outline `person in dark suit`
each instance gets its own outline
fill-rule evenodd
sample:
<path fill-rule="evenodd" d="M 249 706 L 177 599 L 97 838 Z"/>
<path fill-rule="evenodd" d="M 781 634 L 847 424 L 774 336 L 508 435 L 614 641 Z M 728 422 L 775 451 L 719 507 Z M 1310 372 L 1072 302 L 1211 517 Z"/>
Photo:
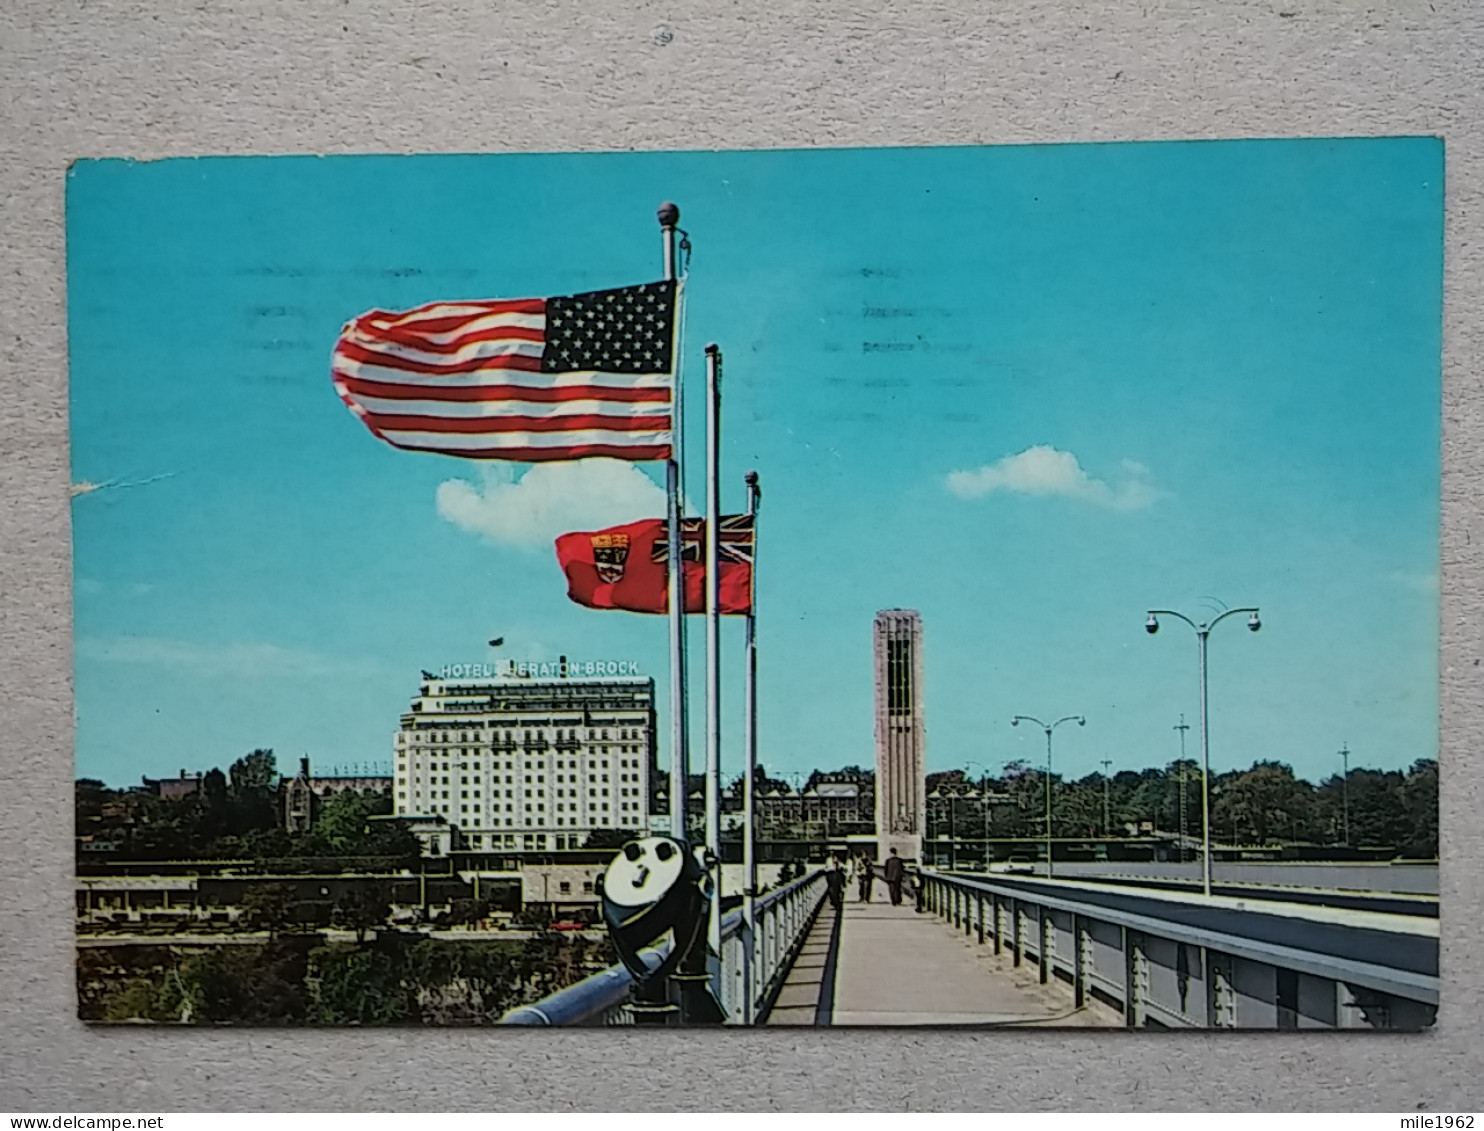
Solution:
<path fill-rule="evenodd" d="M 866 853 L 861 853 L 858 859 L 858 866 L 859 872 L 858 881 L 859 899 L 863 902 L 870 902 L 874 880 L 874 863 Z"/>
<path fill-rule="evenodd" d="M 831 854 L 826 869 L 827 894 L 832 907 L 839 911 L 843 902 L 843 893 L 845 882 L 845 874 L 840 862 L 838 855 Z"/>
<path fill-rule="evenodd" d="M 884 877 L 888 887 L 890 902 L 894 905 L 900 905 L 902 900 L 902 889 L 905 872 L 905 865 L 894 846 L 884 865 Z"/>

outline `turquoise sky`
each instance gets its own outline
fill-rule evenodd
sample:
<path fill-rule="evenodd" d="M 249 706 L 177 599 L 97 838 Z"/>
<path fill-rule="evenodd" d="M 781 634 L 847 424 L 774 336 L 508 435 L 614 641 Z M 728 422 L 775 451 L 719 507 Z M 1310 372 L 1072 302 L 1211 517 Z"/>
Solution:
<path fill-rule="evenodd" d="M 1175 622 L 1151 639 L 1142 626 L 1151 605 L 1207 616 L 1215 601 L 1262 606 L 1264 629 L 1254 637 L 1233 617 L 1211 636 L 1212 768 L 1279 758 L 1313 780 L 1337 772 L 1342 742 L 1357 766 L 1398 767 L 1435 755 L 1443 146 L 1436 138 L 799 152 L 87 161 L 71 169 L 67 215 L 76 583 L 77 773 L 116 782 L 227 763 L 258 745 L 321 767 L 388 764 L 392 735 L 425 666 L 493 658 L 484 641 L 503 634 L 503 657 L 632 659 L 666 688 L 665 621 L 571 605 L 550 545 L 553 535 L 660 513 L 657 466 L 485 464 L 397 451 L 374 440 L 333 394 L 329 355 L 342 323 L 359 312 L 445 299 L 536 296 L 647 281 L 661 270 L 655 206 L 673 198 L 694 244 L 685 330 L 691 497 L 700 499 L 702 347 L 712 339 L 725 351 L 724 509 L 741 509 L 743 471 L 757 468 L 766 494 L 760 534 L 760 757 L 774 773 L 872 762 L 871 625 L 878 608 L 915 607 L 924 615 L 929 768 L 1043 760 L 1043 736 L 1008 724 L 1013 715 L 1085 714 L 1088 726 L 1058 731 L 1056 768 L 1071 775 L 1165 763 L 1179 754 L 1175 722 L 1198 714 L 1195 636 Z M 728 773 L 740 759 L 740 625 L 726 625 Z M 699 720 L 701 619 L 691 620 Z"/>

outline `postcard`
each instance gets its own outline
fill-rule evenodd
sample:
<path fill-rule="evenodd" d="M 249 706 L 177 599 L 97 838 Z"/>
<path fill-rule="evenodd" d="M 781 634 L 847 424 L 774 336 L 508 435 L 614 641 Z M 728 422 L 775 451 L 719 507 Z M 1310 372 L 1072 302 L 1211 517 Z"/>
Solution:
<path fill-rule="evenodd" d="M 69 170 L 67 218 L 76 697 L 76 954 L 79 1016 L 90 1022 L 183 1025 L 824 1026 L 1422 1029 L 1438 1009 L 1438 685 L 1443 143 L 1432 137 L 909 149 L 80 160 Z"/>

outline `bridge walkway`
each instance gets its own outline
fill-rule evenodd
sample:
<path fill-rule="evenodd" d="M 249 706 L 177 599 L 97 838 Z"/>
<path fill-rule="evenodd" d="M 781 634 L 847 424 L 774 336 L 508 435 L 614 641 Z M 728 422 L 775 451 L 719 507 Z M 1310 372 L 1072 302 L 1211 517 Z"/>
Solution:
<path fill-rule="evenodd" d="M 813 1026 L 827 1023 L 832 1000 L 836 949 L 838 942 L 838 915 L 826 899 L 812 926 L 766 1019 L 768 1026 Z"/>
<path fill-rule="evenodd" d="M 869 904 L 846 898 L 834 974 L 834 993 L 828 1024 L 835 1026 L 908 1025 L 951 1026 L 1049 1025 L 1081 1027 L 1122 1025 L 1120 1014 L 1097 1003 L 1074 1010 L 1067 986 L 1039 984 L 1036 965 L 1014 967 L 1008 952 L 996 957 L 991 946 L 982 946 L 933 914 L 917 912 L 910 898 L 897 907 L 889 904 L 884 884 L 878 883 Z"/>

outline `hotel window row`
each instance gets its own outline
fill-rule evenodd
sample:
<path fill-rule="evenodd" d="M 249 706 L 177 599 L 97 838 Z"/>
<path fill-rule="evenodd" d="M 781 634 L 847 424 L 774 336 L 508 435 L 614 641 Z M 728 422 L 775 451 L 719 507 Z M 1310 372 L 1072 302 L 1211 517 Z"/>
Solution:
<path fill-rule="evenodd" d="M 581 830 L 580 835 L 564 831 L 557 839 L 577 848 L 587 832 L 607 828 L 647 830 L 655 725 L 651 679 L 567 680 L 554 682 L 512 681 L 429 681 L 420 690 L 395 737 L 394 811 L 397 815 L 442 817 L 458 828 L 471 847 L 548 848 L 547 830 Z M 611 715 L 607 726 L 584 720 L 592 713 Z M 455 710 L 465 717 L 446 719 Z"/>

